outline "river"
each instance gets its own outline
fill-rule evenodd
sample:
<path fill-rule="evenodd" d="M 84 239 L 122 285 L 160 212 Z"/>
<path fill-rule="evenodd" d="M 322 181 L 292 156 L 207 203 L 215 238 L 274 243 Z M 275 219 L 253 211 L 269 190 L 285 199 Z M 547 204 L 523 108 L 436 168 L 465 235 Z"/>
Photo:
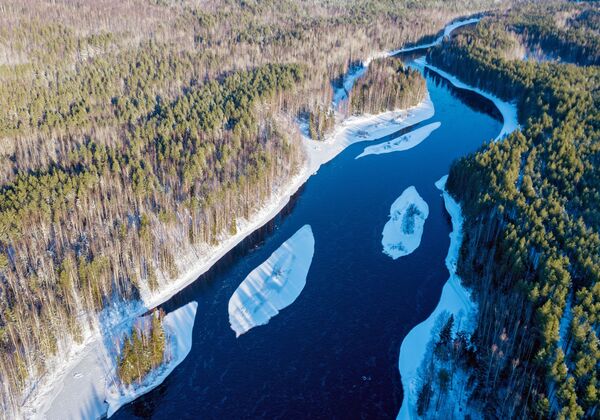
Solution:
<path fill-rule="evenodd" d="M 437 303 L 449 274 L 443 262 L 448 251 L 450 224 L 440 193 L 433 183 L 447 173 L 453 160 L 475 150 L 484 142 L 495 138 L 502 126 L 501 115 L 491 102 L 475 93 L 457 89 L 429 71 L 425 71 L 428 89 L 435 108 L 433 118 L 378 141 L 351 145 L 312 176 L 277 217 L 238 245 L 208 272 L 162 305 L 169 312 L 193 300 L 199 303 L 193 334 L 193 346 L 189 355 L 159 387 L 119 410 L 113 417 L 118 419 L 143 418 L 396 418 L 403 397 L 398 364 L 398 358 L 401 342 L 410 329 L 429 316 Z M 315 253 L 304 290 L 296 301 L 264 326 L 256 327 L 238 338 L 230 328 L 227 308 L 229 299 L 243 279 L 304 224 L 311 224 L 315 239 Z M 392 202 L 412 184 L 430 207 L 420 247 L 410 255 L 394 260 L 382 253 L 381 236 Z M 419 145 L 408 151 L 355 158 L 365 148 L 433 122 L 440 122 L 441 126 Z"/>

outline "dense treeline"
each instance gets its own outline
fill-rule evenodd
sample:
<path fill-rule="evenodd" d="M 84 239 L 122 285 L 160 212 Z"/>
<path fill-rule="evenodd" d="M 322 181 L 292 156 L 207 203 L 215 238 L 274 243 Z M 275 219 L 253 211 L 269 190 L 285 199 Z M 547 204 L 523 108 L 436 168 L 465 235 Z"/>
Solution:
<path fill-rule="evenodd" d="M 162 323 L 163 313 L 159 311 L 151 315 L 151 322 L 145 322 L 135 327 L 130 336 L 125 338 L 117 360 L 117 375 L 122 384 L 126 385 L 130 385 L 136 382 L 141 382 L 151 371 L 159 366 L 165 361 L 167 345 L 165 333 Z"/>
<path fill-rule="evenodd" d="M 442 313 L 436 321 L 424 359 L 419 369 L 419 382 L 417 390 L 416 412 L 418 416 L 425 418 L 455 418 L 459 416 L 467 418 L 477 413 L 470 409 L 467 403 L 469 396 L 467 391 L 469 387 L 468 376 L 464 374 L 473 368 L 475 349 L 467 332 L 458 329 L 453 316 Z"/>
<path fill-rule="evenodd" d="M 492 4 L 492 0 L 468 0 L 411 2 L 342 0 L 328 1 L 260 1 L 212 0 L 201 2 L 173 0 L 81 1 L 8 0 L 0 8 L 0 286 L 0 417 L 10 415 L 55 360 L 97 325 L 97 313 L 113 300 L 146 297 L 177 277 L 192 261 L 206 257 L 217 243 L 237 231 L 238 221 L 252 216 L 303 164 L 303 155 L 295 120 L 308 115 L 321 139 L 334 123 L 331 111 L 332 83 L 354 62 L 370 55 L 372 51 L 395 48 L 438 32 L 448 20 Z"/>
<path fill-rule="evenodd" d="M 423 100 L 427 92 L 425 81 L 418 70 L 405 67 L 400 60 L 391 57 L 373 60 L 366 71 L 364 76 L 357 80 L 350 94 L 350 112 L 356 115 L 366 113 L 375 114 L 390 110 L 405 109 L 416 105 Z"/>
<path fill-rule="evenodd" d="M 193 88 L 171 104 L 163 104 L 147 121 L 128 130 L 124 147 L 112 148 L 88 142 L 78 149 L 73 164 L 19 176 L 0 189 L 0 227 L 4 282 L 0 284 L 2 296 L 2 330 L 5 334 L 1 362 L 9 385 L 19 387 L 27 378 L 26 372 L 19 369 L 19 364 L 29 365 L 57 351 L 57 336 L 65 326 L 76 337 L 82 334 L 76 315 L 100 310 L 115 293 L 123 297 L 137 297 L 143 280 L 152 288 L 178 274 L 174 251 L 199 243 L 215 244 L 222 233 L 229 233 L 239 217 L 247 217 L 271 194 L 271 188 L 293 173 L 302 158 L 298 143 L 287 136 L 272 118 L 260 118 L 252 110 L 259 102 L 279 108 L 277 94 L 302 80 L 300 67 L 271 65 L 251 71 L 235 73 L 219 82 L 212 82 Z M 33 314 L 41 328 L 31 329 L 27 320 Z M 39 249 L 51 251 L 40 256 Z M 173 225 L 178 225 L 177 230 L 169 232 Z"/>
<path fill-rule="evenodd" d="M 501 141 L 485 145 L 479 152 L 459 160 L 451 167 L 447 188 L 462 204 L 466 218 L 459 270 L 465 282 L 474 289 L 479 311 L 474 339 L 477 367 L 473 375 L 472 402 L 487 415 L 502 417 L 530 417 L 591 418 L 598 415 L 599 348 L 600 271 L 600 145 L 598 120 L 600 116 L 600 69 L 594 65 L 588 67 L 507 59 L 506 50 L 513 47 L 514 38 L 507 32 L 516 14 L 522 22 L 536 22 L 542 12 L 539 4 L 532 15 L 529 6 L 514 10 L 510 17 L 498 16 L 483 20 L 475 29 L 461 33 L 428 54 L 432 63 L 458 76 L 466 82 L 492 92 L 503 99 L 517 101 L 522 130 Z M 573 14 L 596 13 L 595 6 L 562 5 Z M 551 19 L 555 5 L 550 5 L 544 19 Z M 559 38 L 569 29 L 552 32 Z"/>
<path fill-rule="evenodd" d="M 544 8 L 540 9 L 538 4 L 533 4 L 511 11 L 504 19 L 504 23 L 508 29 L 519 35 L 529 49 L 539 47 L 551 57 L 558 57 L 563 61 L 585 65 L 600 65 L 600 34 L 598 30 L 599 14 L 598 10 L 582 5 L 578 7 L 562 2 L 550 2 L 545 4 Z"/>
<path fill-rule="evenodd" d="M 324 140 L 327 133 L 332 129 L 335 124 L 335 114 L 332 107 L 318 106 L 316 108 L 308 113 L 308 132 L 311 139 L 316 140 Z"/>

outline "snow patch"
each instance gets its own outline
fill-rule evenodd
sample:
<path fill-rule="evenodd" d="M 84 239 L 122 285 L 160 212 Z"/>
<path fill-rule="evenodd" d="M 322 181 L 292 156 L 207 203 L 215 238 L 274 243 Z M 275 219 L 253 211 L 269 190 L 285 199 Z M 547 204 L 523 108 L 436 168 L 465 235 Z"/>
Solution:
<path fill-rule="evenodd" d="M 573 319 L 572 306 L 573 297 L 571 293 L 567 298 L 567 302 L 559 325 L 559 340 L 558 344 L 565 354 L 567 354 L 567 341 L 566 339 L 569 333 L 569 329 Z"/>
<path fill-rule="evenodd" d="M 310 225 L 305 225 L 286 241 L 264 262 L 249 274 L 236 290 L 230 299 L 228 307 L 230 325 L 238 337 L 254 327 L 267 324 L 271 318 L 279 313 L 279 311 L 293 303 L 303 290 L 314 253 L 314 238 Z"/>
<path fill-rule="evenodd" d="M 408 150 L 418 145 L 428 137 L 435 130 L 440 127 L 441 123 L 439 122 L 434 122 L 395 139 L 376 145 L 366 147 L 362 153 L 355 158 L 357 159 L 369 155 L 376 155 L 389 153 Z"/>
<path fill-rule="evenodd" d="M 166 315 L 162 322 L 163 327 L 169 344 L 166 350 L 167 352 L 166 357 L 168 362 L 154 370 L 145 377 L 141 384 L 125 387 L 118 385 L 114 380 L 107 390 L 105 399 L 108 404 L 107 416 L 110 417 L 122 406 L 149 392 L 161 384 L 172 371 L 186 358 L 190 351 L 192 346 L 192 334 L 198 303 L 193 301 Z"/>
<path fill-rule="evenodd" d="M 385 224 L 382 235 L 383 253 L 389 256 L 394 260 L 398 258 L 412 253 L 420 244 L 425 222 L 429 214 L 429 208 L 427 204 L 418 193 L 414 186 L 410 186 L 398 197 L 392 205 L 390 211 L 390 220 Z"/>
<path fill-rule="evenodd" d="M 445 189 L 447 174 L 435 183 L 436 187 L 443 192 L 445 207 L 451 218 L 452 224 L 449 250 L 445 262 L 451 276 L 444 286 L 439 302 L 432 314 L 424 321 L 412 329 L 404 339 L 400 348 L 399 366 L 404 394 L 402 406 L 397 418 L 402 420 L 417 418 L 416 407 L 418 388 L 418 370 L 426 353 L 428 343 L 431 338 L 431 332 L 440 314 L 445 313 L 454 315 L 455 325 L 460 325 L 461 330 L 472 332 L 473 328 L 474 314 L 477 309 L 470 296 L 470 292 L 462 286 L 461 281 L 456 272 L 459 252 L 462 241 L 462 231 L 463 219 L 460 206 L 448 193 Z"/>

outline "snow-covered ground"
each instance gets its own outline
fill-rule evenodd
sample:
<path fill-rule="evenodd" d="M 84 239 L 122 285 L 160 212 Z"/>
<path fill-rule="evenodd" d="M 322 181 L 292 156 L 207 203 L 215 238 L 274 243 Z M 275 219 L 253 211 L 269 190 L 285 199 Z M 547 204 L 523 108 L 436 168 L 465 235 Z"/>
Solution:
<path fill-rule="evenodd" d="M 456 29 L 466 25 L 478 22 L 481 18 L 469 18 L 471 19 L 459 20 L 451 23 L 444 28 L 444 32 L 432 42 L 390 51 L 383 51 L 375 53 L 367 58 L 359 65 L 354 66 L 343 76 L 342 86 L 335 88 L 332 103 L 333 107 L 336 111 L 340 103 L 348 98 L 350 92 L 356 80 L 360 78 L 366 71 L 371 62 L 376 59 L 390 57 L 399 54 L 432 47 L 439 44 Z"/>
<path fill-rule="evenodd" d="M 490 93 L 475 87 L 468 85 L 460 80 L 456 77 L 430 64 L 426 63 L 424 58 L 421 58 L 414 61 L 417 63 L 431 69 L 449 81 L 453 85 L 458 88 L 472 91 L 477 93 L 493 102 L 500 112 L 503 118 L 503 128 L 495 140 L 500 140 L 519 128 L 516 104 L 507 102 L 495 96 Z"/>
<path fill-rule="evenodd" d="M 90 418 L 94 419 L 102 417 L 107 412 L 108 406 L 104 401 L 106 372 L 110 370 L 106 363 L 106 352 L 102 346 L 95 351 L 89 351 L 74 368 L 70 378 L 61 382 L 63 386 L 56 399 L 52 403 L 45 413 L 33 414 L 34 418 L 42 417 L 52 420 Z"/>
<path fill-rule="evenodd" d="M 419 128 L 393 140 L 375 145 L 366 147 L 362 153 L 355 158 L 357 159 L 369 155 L 376 155 L 396 152 L 408 150 L 418 145 L 428 137 L 435 130 L 440 127 L 441 123 L 439 122 L 435 122 Z"/>
<path fill-rule="evenodd" d="M 314 237 L 310 225 L 305 225 L 286 241 L 264 262 L 250 273 L 235 291 L 229 301 L 228 308 L 230 325 L 238 337 L 254 327 L 267 324 L 271 318 L 278 314 L 280 310 L 292 304 L 299 296 L 306 284 L 306 280 L 314 253 Z"/>
<path fill-rule="evenodd" d="M 61 359 L 56 360 L 59 368 L 54 370 L 46 379 L 46 386 L 40 386 L 23 410 L 22 417 L 34 419 L 42 418 L 49 419 L 65 419 L 98 418 L 105 414 L 108 407 L 104 400 L 107 381 L 114 377 L 114 367 L 115 353 L 118 342 L 117 338 L 130 331 L 138 315 L 147 311 L 142 302 L 138 301 L 120 302 L 115 301 L 99 314 L 98 319 L 99 331 L 96 335 L 86 328 L 84 342 L 67 354 L 62 355 L 67 363 L 60 364 Z"/>
<path fill-rule="evenodd" d="M 333 108 L 337 110 L 337 107 L 340 103 L 348 98 L 348 95 L 354 84 L 356 80 L 364 75 L 367 69 L 369 62 L 364 62 L 352 68 L 345 74 L 343 78 L 342 85 L 334 90 L 333 101 L 332 99 Z"/>
<path fill-rule="evenodd" d="M 192 346 L 192 333 L 198 304 L 194 301 L 166 315 L 162 323 L 168 342 L 166 357 L 168 362 L 151 373 L 138 385 L 127 387 L 120 386 L 114 381 L 108 385 L 105 399 L 108 404 L 107 416 L 110 417 L 122 406 L 134 400 L 140 396 L 150 391 L 162 383 L 171 372 L 186 358 L 190 351 Z"/>
<path fill-rule="evenodd" d="M 321 165 L 331 160 L 351 144 L 361 141 L 374 140 L 430 118 L 434 115 L 434 107 L 428 96 L 421 104 L 408 110 L 387 112 L 379 115 L 370 115 L 349 118 L 337 125 L 333 133 L 324 141 L 313 141 L 304 136 L 304 144 L 307 154 L 307 161 L 294 178 L 275 189 L 271 199 L 248 220 L 238 220 L 237 235 L 221 238 L 219 245 L 198 249 L 194 248 L 177 258 L 178 265 L 184 274 L 160 287 L 154 294 L 142 287 L 141 291 L 142 301 L 131 305 L 123 304 L 128 310 L 115 311 L 122 315 L 115 316 L 121 324 L 127 324 L 150 308 L 154 307 L 166 301 L 211 268 L 214 264 L 250 234 L 276 216 L 287 204 L 290 198 Z M 104 409 L 92 402 L 96 400 L 95 380 L 87 380 L 101 373 L 95 371 L 90 367 L 98 365 L 98 354 L 104 351 L 102 333 L 106 328 L 102 320 L 93 322 L 97 325 L 95 330 L 85 330 L 83 344 L 73 343 L 62 351 L 53 363 L 54 366 L 48 374 L 38 379 L 22 406 L 22 414 L 28 418 L 69 418 L 69 415 L 61 415 L 61 407 L 78 407 L 79 413 L 95 413 Z M 350 90 L 355 80 L 361 75 L 359 71 L 344 82 Z M 445 33 L 461 25 L 459 21 L 446 28 Z M 378 54 L 365 60 L 366 66 Z M 382 54 L 393 55 L 401 51 L 393 51 Z M 69 390 L 78 390 L 75 394 Z"/>
<path fill-rule="evenodd" d="M 140 301 L 106 308 L 102 314 L 104 327 L 102 340 L 90 340 L 85 346 L 84 354 L 71 369 L 64 372 L 57 382 L 58 388 L 48 395 L 39 395 L 38 410 L 23 412 L 25 418 L 64 419 L 93 419 L 112 415 L 116 409 L 159 385 L 187 355 L 191 348 L 191 335 L 198 303 L 192 302 L 166 315 L 162 323 L 169 341 L 168 352 L 169 362 L 147 377 L 141 386 L 119 391 L 116 385 L 116 351 L 124 333 L 131 331 L 135 319 L 124 315 L 123 312 L 128 313 L 137 312 Z"/>
<path fill-rule="evenodd" d="M 570 293 L 567 298 L 567 302 L 559 325 L 559 342 L 558 344 L 565 354 L 567 354 L 567 340 L 566 339 L 569 333 L 569 329 L 573 319 L 572 306 L 573 297 Z"/>
<path fill-rule="evenodd" d="M 456 272 L 459 252 L 462 241 L 462 229 L 463 219 L 459 204 L 445 191 L 446 175 L 436 182 L 436 187 L 442 191 L 446 209 L 452 219 L 452 231 L 450 235 L 450 245 L 446 260 L 446 265 L 450 274 L 450 278 L 445 284 L 438 304 L 432 314 L 424 321 L 412 329 L 404 339 L 400 348 L 399 366 L 404 394 L 403 402 L 397 419 L 412 419 L 417 418 L 415 406 L 417 401 L 418 385 L 418 371 L 427 349 L 428 344 L 431 338 L 431 332 L 437 319 L 442 313 L 453 314 L 457 326 L 462 330 L 469 332 L 474 317 L 475 305 L 471 300 L 469 291 L 462 286 L 461 281 Z"/>
<path fill-rule="evenodd" d="M 389 256 L 394 260 L 402 256 L 411 254 L 420 244 L 425 222 L 429 214 L 429 208 L 427 204 L 418 193 L 414 186 L 410 186 L 395 200 L 390 209 L 390 218 L 384 227 L 382 234 L 382 239 L 383 253 Z"/>
<path fill-rule="evenodd" d="M 397 54 L 409 52 L 417 50 L 431 47 L 437 45 L 441 43 L 445 37 L 447 37 L 456 29 L 469 24 L 477 23 L 481 19 L 477 17 L 463 20 L 459 20 L 452 23 L 448 25 L 444 28 L 444 33 L 437 38 L 431 43 L 416 45 L 417 46 L 407 47 L 385 53 L 389 56 L 397 55 Z"/>

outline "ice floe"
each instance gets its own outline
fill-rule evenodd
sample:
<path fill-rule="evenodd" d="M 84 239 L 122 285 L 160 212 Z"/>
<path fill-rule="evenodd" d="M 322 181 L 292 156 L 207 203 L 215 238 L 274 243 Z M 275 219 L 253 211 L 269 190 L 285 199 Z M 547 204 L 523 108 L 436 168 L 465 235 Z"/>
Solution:
<path fill-rule="evenodd" d="M 463 286 L 456 272 L 459 252 L 462 241 L 462 231 L 463 219 L 460 206 L 445 190 L 447 175 L 436 182 L 435 186 L 443 192 L 445 207 L 451 218 L 452 224 L 452 230 L 450 234 L 450 246 L 445 262 L 450 275 L 449 279 L 444 286 L 438 304 L 432 314 L 424 321 L 413 328 L 403 340 L 400 351 L 399 366 L 404 395 L 403 402 L 397 419 L 417 419 L 416 406 L 418 388 L 418 369 L 426 353 L 428 344 L 431 338 L 431 332 L 440 314 L 454 315 L 455 324 L 461 326 L 461 330 L 471 332 L 476 306 L 470 296 L 470 292 Z"/>
<path fill-rule="evenodd" d="M 303 290 L 314 253 L 314 238 L 310 225 L 305 225 L 286 241 L 264 262 L 250 273 L 235 291 L 229 301 L 228 310 L 231 327 L 238 337 L 254 327 L 267 324 L 271 318 L 295 301 Z"/>
<path fill-rule="evenodd" d="M 366 147 L 362 153 L 355 158 L 357 159 L 369 155 L 376 155 L 409 150 L 418 145 L 428 137 L 435 130 L 440 127 L 441 123 L 439 122 L 434 122 L 397 138 L 380 144 Z"/>
<path fill-rule="evenodd" d="M 410 254 L 420 245 L 422 235 L 425 222 L 429 214 L 429 208 L 427 204 L 418 193 L 415 187 L 411 186 L 406 189 L 395 201 L 392 205 L 390 211 L 390 219 L 384 227 L 382 235 L 383 252 L 387 255 L 394 259 Z"/>

